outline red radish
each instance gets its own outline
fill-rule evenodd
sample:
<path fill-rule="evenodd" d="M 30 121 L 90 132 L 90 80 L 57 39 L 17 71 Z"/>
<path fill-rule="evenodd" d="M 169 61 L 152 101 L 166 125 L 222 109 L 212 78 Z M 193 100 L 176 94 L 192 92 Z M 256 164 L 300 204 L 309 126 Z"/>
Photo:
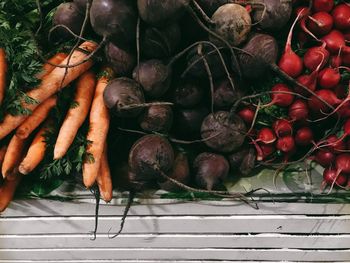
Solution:
<path fill-rule="evenodd" d="M 309 17 L 308 27 L 310 31 L 316 35 L 321 36 L 328 34 L 332 29 L 333 27 L 333 18 L 329 13 L 325 12 L 318 12 Z"/>
<path fill-rule="evenodd" d="M 346 97 L 348 92 L 346 87 L 342 84 L 340 84 L 336 86 L 334 90 L 337 97 L 341 99 L 347 98 Z"/>
<path fill-rule="evenodd" d="M 273 144 L 261 144 L 256 146 L 260 149 L 258 150 L 257 151 L 257 160 L 259 161 L 266 160 L 266 158 L 274 153 L 276 149 L 275 148 Z"/>
<path fill-rule="evenodd" d="M 291 77 L 295 78 L 299 76 L 303 70 L 303 66 L 302 59 L 293 51 L 291 46 L 292 38 L 293 31 L 296 24 L 302 16 L 302 12 L 300 12 L 292 25 L 288 35 L 287 41 L 286 43 L 284 52 L 279 61 L 278 65 L 281 70 Z"/>
<path fill-rule="evenodd" d="M 314 0 L 313 3 L 313 9 L 315 12 L 319 12 L 323 11 L 325 12 L 329 12 L 333 9 L 334 5 L 334 0 Z"/>
<path fill-rule="evenodd" d="M 350 28 L 350 6 L 346 4 L 340 4 L 336 6 L 332 12 L 332 15 L 334 19 L 334 23 L 336 28 L 340 30 L 349 30 Z"/>
<path fill-rule="evenodd" d="M 332 151 L 326 150 L 322 148 L 323 149 L 318 150 L 314 156 L 313 157 L 314 160 L 319 164 L 324 167 L 329 167 L 335 160 L 335 155 Z"/>
<path fill-rule="evenodd" d="M 308 101 L 308 105 L 311 111 L 317 114 L 323 114 L 330 110 L 330 108 L 321 100 L 323 100 L 329 104 L 329 105 L 334 106 L 342 102 L 341 101 L 341 100 L 337 98 L 335 94 L 332 90 L 326 89 L 320 89 L 322 90 L 317 90 L 315 93 L 316 96 L 312 96 L 310 100 Z"/>
<path fill-rule="evenodd" d="M 323 58 L 320 62 L 316 69 L 309 75 L 302 75 L 297 78 L 297 81 L 301 84 L 308 88 L 309 90 L 314 91 L 316 90 L 317 82 L 317 78 L 319 74 L 319 71 L 324 61 L 323 53 L 321 53 L 321 54 Z M 310 92 L 308 92 L 304 89 L 303 89 L 298 86 L 296 86 L 295 89 L 296 92 L 300 94 L 305 96 L 309 96 L 310 94 Z"/>
<path fill-rule="evenodd" d="M 332 68 L 339 68 L 342 64 L 342 56 L 341 58 L 340 54 L 336 55 L 338 56 L 332 56 L 330 59 L 329 63 Z M 340 53 L 342 52 L 338 52 Z"/>
<path fill-rule="evenodd" d="M 332 31 L 323 37 L 322 40 L 326 43 L 326 47 L 328 51 L 333 54 L 337 54 L 341 48 L 345 46 L 345 40 L 344 36 L 340 31 L 336 30 L 332 30 Z"/>
<path fill-rule="evenodd" d="M 329 53 L 326 49 L 326 43 L 324 42 L 322 46 L 310 47 L 304 55 L 304 63 L 305 67 L 311 71 L 315 71 L 320 64 L 322 69 L 325 66 L 329 59 L 330 54 Z"/>
<path fill-rule="evenodd" d="M 346 118 L 350 118 L 350 100 L 347 101 L 339 107 L 338 111 L 337 111 L 341 117 Z M 350 151 L 350 148 L 349 149 Z"/>
<path fill-rule="evenodd" d="M 246 107 L 242 109 L 237 113 L 242 119 L 246 124 L 252 124 L 252 123 L 254 119 L 255 114 L 255 110 L 254 110 L 250 107 Z"/>
<path fill-rule="evenodd" d="M 349 66 L 350 68 L 350 48 L 349 46 L 345 46 L 344 48 L 343 46 L 342 53 L 342 62 L 344 66 Z"/>
<path fill-rule="evenodd" d="M 336 184 L 340 186 L 343 186 L 346 182 L 347 184 L 347 177 L 346 175 L 342 173 L 338 173 L 338 171 L 334 169 L 328 168 L 329 169 L 325 169 L 323 175 L 323 179 L 322 188 L 323 188 L 325 184 L 332 185 Z"/>
<path fill-rule="evenodd" d="M 287 85 L 280 83 L 272 87 L 271 92 L 272 90 L 271 99 L 272 99 L 271 102 L 263 106 L 264 107 L 268 107 L 272 105 L 276 105 L 282 107 L 286 107 L 293 103 L 294 98 L 293 91 Z"/>
<path fill-rule="evenodd" d="M 339 83 L 341 79 L 341 76 L 338 70 L 333 68 L 326 68 L 322 70 L 321 71 L 318 76 L 318 82 L 321 88 L 330 89 L 335 88 Z"/>
<path fill-rule="evenodd" d="M 276 140 L 276 136 L 274 132 L 274 131 L 269 128 L 267 128 L 265 127 L 258 131 L 257 142 L 261 142 L 265 144 L 271 144 L 275 142 Z"/>
<path fill-rule="evenodd" d="M 292 135 L 292 132 L 293 128 L 291 123 L 287 120 L 283 119 L 279 119 L 274 122 L 272 126 L 275 133 L 276 133 L 277 137 L 287 136 L 288 135 Z"/>
<path fill-rule="evenodd" d="M 300 121 L 305 120 L 307 119 L 309 115 L 309 111 L 307 103 L 304 100 L 298 99 L 294 101 L 294 102 L 291 106 L 290 104 L 288 115 L 291 119 L 292 122 L 296 121 Z"/>
<path fill-rule="evenodd" d="M 337 135 L 331 135 L 326 138 L 326 145 L 323 146 L 326 146 L 334 152 L 336 153 L 340 153 L 347 149 L 344 141 L 336 136 Z"/>
<path fill-rule="evenodd" d="M 341 108 L 344 114 L 344 109 L 346 112 L 346 106 L 349 105 L 350 97 L 350 92 L 348 92 L 348 94 L 346 98 L 342 100 L 337 99 L 338 101 L 339 102 L 335 104 L 340 104 L 329 114 L 331 115 L 338 112 Z M 349 82 L 348 88 L 350 91 L 350 80 Z M 345 106 L 345 110 L 344 108 Z"/>
<path fill-rule="evenodd" d="M 303 127 L 299 129 L 298 129 L 295 136 L 295 140 L 296 144 L 303 146 L 306 146 L 312 144 L 313 138 L 313 131 L 308 127 Z"/>
<path fill-rule="evenodd" d="M 283 136 L 285 137 L 281 137 L 277 140 L 276 147 L 277 149 L 285 153 L 288 153 L 294 151 L 295 147 L 295 142 L 293 137 L 291 136 Z"/>

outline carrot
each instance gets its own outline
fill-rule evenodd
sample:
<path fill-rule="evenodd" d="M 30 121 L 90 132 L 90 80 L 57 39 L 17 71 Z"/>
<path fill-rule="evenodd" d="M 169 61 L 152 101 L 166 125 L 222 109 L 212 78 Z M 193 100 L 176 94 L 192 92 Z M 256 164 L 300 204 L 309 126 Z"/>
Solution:
<path fill-rule="evenodd" d="M 4 159 L 7 149 L 7 145 L 3 145 L 0 149 L 0 167 L 2 167 L 2 162 L 3 164 Z"/>
<path fill-rule="evenodd" d="M 16 134 L 19 138 L 24 139 L 28 137 L 47 117 L 49 114 L 52 108 L 56 106 L 57 102 L 57 96 L 53 95 L 38 106 L 30 116 L 17 128 L 16 133 Z"/>
<path fill-rule="evenodd" d="M 101 158 L 101 163 L 98 176 L 97 177 L 96 181 L 100 190 L 100 192 L 101 196 L 104 201 L 109 202 L 112 200 L 113 196 L 113 190 L 111 174 L 109 165 L 108 161 L 107 150 L 107 144 L 105 143 L 103 154 Z"/>
<path fill-rule="evenodd" d="M 66 87 L 70 83 L 77 78 L 83 73 L 93 66 L 93 60 L 89 60 L 79 65 L 71 68 L 65 68 L 57 67 L 49 74 L 43 78 L 40 85 L 36 88 L 27 92 L 27 95 L 38 102 L 39 104 L 57 92 L 62 88 Z M 28 116 L 24 115 L 13 116 L 8 113 L 4 118 L 3 122 L 0 125 L 0 139 L 2 139 L 12 131 L 18 127 Z M 81 44 L 79 48 L 73 52 L 72 56 L 69 63 L 70 65 L 74 65 L 78 63 L 83 61 L 88 55 L 81 51 L 81 48 L 90 52 L 97 48 L 96 43 L 87 41 Z M 38 104 L 28 104 L 23 101 L 22 106 L 32 111 L 38 107 Z M 61 64 L 62 66 L 66 66 L 68 59 L 67 57 Z"/>
<path fill-rule="evenodd" d="M 7 150 L 5 154 L 2 166 L 2 174 L 4 178 L 9 178 L 14 179 L 12 178 L 17 172 L 18 166 L 22 160 L 23 154 L 24 149 L 25 151 L 26 141 L 27 140 L 19 138 L 18 136 L 14 135 L 11 139 L 7 148 Z"/>
<path fill-rule="evenodd" d="M 14 178 L 16 179 L 12 180 L 9 180 L 5 179 L 4 183 L 0 188 L 0 212 L 3 212 L 7 207 L 12 200 L 17 187 L 21 180 L 23 176 L 19 174 Z"/>
<path fill-rule="evenodd" d="M 35 76 L 39 79 L 43 79 L 42 78 L 52 72 L 55 68 L 56 67 L 51 64 L 60 64 L 68 55 L 64 53 L 57 53 L 47 61 L 48 62 L 44 64 L 41 72 Z"/>
<path fill-rule="evenodd" d="M 57 159 L 61 158 L 65 155 L 73 141 L 79 129 L 85 120 L 89 112 L 92 101 L 94 95 L 96 83 L 96 79 L 94 73 L 90 71 L 83 73 L 83 75 L 78 79 L 75 97 L 74 101 L 76 102 L 78 106 L 73 108 L 70 108 L 60 129 L 54 150 L 54 159 Z"/>
<path fill-rule="evenodd" d="M 83 180 L 85 187 L 90 188 L 95 182 L 100 168 L 102 153 L 103 155 L 104 145 L 106 140 L 110 122 L 110 117 L 108 109 L 104 103 L 103 97 L 103 93 L 108 83 L 109 79 L 107 76 L 102 76 L 97 83 L 94 97 L 91 108 L 89 122 L 89 130 L 87 136 L 87 140 L 92 141 L 87 147 L 87 152 L 93 156 L 94 161 L 88 161 L 84 162 L 83 167 Z"/>
<path fill-rule="evenodd" d="M 18 169 L 21 174 L 26 175 L 33 171 L 40 163 L 44 158 L 45 156 L 46 148 L 46 144 L 44 136 L 50 127 L 47 122 L 43 125 L 43 126 L 38 132 L 34 138 L 33 141 L 29 147 L 29 148 L 26 155 L 23 160 L 20 164 Z"/>
<path fill-rule="evenodd" d="M 1 104 L 3 100 L 5 95 L 6 85 L 7 64 L 6 58 L 6 54 L 4 49 L 2 48 L 0 48 L 0 104 Z"/>

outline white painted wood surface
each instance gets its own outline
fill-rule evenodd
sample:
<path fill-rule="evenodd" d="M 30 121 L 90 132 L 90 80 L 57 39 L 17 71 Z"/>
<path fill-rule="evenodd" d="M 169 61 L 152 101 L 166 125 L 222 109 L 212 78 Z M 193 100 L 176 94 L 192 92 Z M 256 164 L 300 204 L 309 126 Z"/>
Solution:
<path fill-rule="evenodd" d="M 123 234 L 113 239 L 108 238 L 108 232 L 112 227 L 112 233 L 118 228 L 124 207 L 119 205 L 101 205 L 97 240 L 92 242 L 90 232 L 94 225 L 94 205 L 90 203 L 66 202 L 43 200 L 16 200 L 0 217 L 0 262 L 34 262 L 38 263 L 43 262 L 105 262 L 146 263 L 150 262 L 181 263 L 214 262 L 218 260 L 225 262 L 243 261 L 250 262 L 350 262 L 350 204 L 265 203 L 259 203 L 259 211 L 237 202 L 195 202 L 148 205 L 136 205 L 132 207 L 126 222 Z"/>

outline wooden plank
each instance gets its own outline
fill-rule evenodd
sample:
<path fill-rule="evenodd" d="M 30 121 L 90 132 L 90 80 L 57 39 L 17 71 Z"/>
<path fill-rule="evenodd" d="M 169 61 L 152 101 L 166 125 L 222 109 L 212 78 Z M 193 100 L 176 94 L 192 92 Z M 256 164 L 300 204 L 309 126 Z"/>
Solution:
<path fill-rule="evenodd" d="M 239 202 L 221 201 L 184 202 L 179 203 L 140 205 L 133 205 L 130 210 L 130 215 L 223 215 L 276 215 L 289 214 L 328 215 L 350 215 L 350 204 L 323 204 L 301 203 L 273 203 L 269 202 L 263 203 L 259 203 L 259 211 Z M 2 217 L 52 216 L 90 216 L 94 214 L 95 207 L 93 203 L 64 202 L 49 200 L 15 200 L 1 216 Z M 123 214 L 124 209 L 124 205 L 105 204 L 100 206 L 100 215 L 113 216 L 119 216 Z"/>
<path fill-rule="evenodd" d="M 48 249 L 55 248 L 111 248 L 115 247 L 122 248 L 215 248 L 279 248 L 314 249 L 345 249 L 349 248 L 350 240 L 350 235 L 296 235 L 274 234 L 240 235 L 233 235 L 229 234 L 223 235 L 219 235 L 213 234 L 209 235 L 169 234 L 158 235 L 146 234 L 141 235 L 139 234 L 131 235 L 123 234 L 113 239 L 108 238 L 108 235 L 98 235 L 96 240 L 92 241 L 89 234 L 83 235 L 10 235 L 0 236 L 0 247 L 4 249 L 7 248 L 20 248 L 25 249 L 44 248 Z"/>
<path fill-rule="evenodd" d="M 161 217 L 151 216 L 131 216 L 127 218 L 124 229 L 124 233 L 227 233 L 307 233 L 312 234 L 319 233 L 328 234 L 330 233 L 335 234 L 339 233 L 350 234 L 350 216 L 338 216 L 316 217 L 293 215 L 289 216 L 285 215 L 274 216 L 270 215 L 252 215 L 250 216 L 181 216 L 176 217 L 166 216 Z M 93 229 L 95 221 L 93 217 L 28 217 L 26 218 L 0 218 L 0 234 L 84 234 Z M 108 233 L 111 227 L 114 227 L 113 231 L 119 227 L 121 217 L 99 217 L 99 233 Z"/>
<path fill-rule="evenodd" d="M 311 261 L 315 262 L 334 261 L 332 262 L 350 260 L 350 250 L 330 250 L 326 251 L 310 250 L 280 249 L 273 249 L 269 250 L 265 249 L 260 250 L 240 249 L 150 249 L 144 248 L 136 249 L 114 248 L 94 249 L 88 248 L 86 249 L 0 249 L 0 259 L 5 260 L 18 260 L 22 259 L 45 260 L 49 259 L 62 260 L 88 259 L 93 260 L 116 259 L 120 260 L 127 259 L 134 260 L 141 259 L 145 260 L 147 259 L 151 260 L 155 259 L 160 260 L 166 259 L 179 260 L 208 260 L 212 259 L 219 260 L 229 260 L 233 259 L 238 260 L 269 260 L 276 261 L 280 260 L 289 261 Z"/>

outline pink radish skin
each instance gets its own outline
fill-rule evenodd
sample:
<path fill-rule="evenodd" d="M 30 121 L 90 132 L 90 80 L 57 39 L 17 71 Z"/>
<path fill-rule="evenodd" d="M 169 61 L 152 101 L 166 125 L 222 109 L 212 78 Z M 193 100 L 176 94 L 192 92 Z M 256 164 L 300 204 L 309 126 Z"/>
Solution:
<path fill-rule="evenodd" d="M 346 175 L 342 173 L 338 173 L 337 170 L 329 168 L 327 169 L 325 169 L 323 175 L 323 184 L 332 185 L 336 184 L 340 186 L 346 185 L 344 184 L 347 183 L 347 177 Z"/>
<path fill-rule="evenodd" d="M 309 115 L 309 111 L 308 106 L 306 102 L 300 99 L 296 99 L 292 105 L 290 105 L 288 115 L 291 119 L 292 122 L 297 121 L 303 121 L 307 119 Z"/>
<path fill-rule="evenodd" d="M 273 124 L 272 127 L 277 136 L 277 137 L 281 137 L 289 135 L 292 135 L 293 128 L 291 123 L 288 121 L 284 119 L 278 119 L 280 120 L 276 120 Z"/>
<path fill-rule="evenodd" d="M 237 113 L 242 119 L 246 124 L 252 124 L 253 120 L 254 120 L 255 112 L 254 110 L 248 107 L 247 107 L 245 108 L 244 108 Z"/>
<path fill-rule="evenodd" d="M 283 84 L 279 83 L 281 84 L 277 84 L 271 88 L 272 93 L 271 96 L 272 101 L 263 107 L 268 107 L 274 105 L 276 105 L 282 107 L 286 107 L 293 103 L 294 99 L 293 90 L 288 87 L 287 85 Z"/>
<path fill-rule="evenodd" d="M 334 5 L 334 0 L 314 0 L 313 3 L 313 11 L 318 12 L 329 12 L 333 9 Z"/>
<path fill-rule="evenodd" d="M 332 152 L 328 150 L 321 149 L 317 151 L 313 158 L 317 163 L 324 167 L 327 167 L 331 165 L 335 160 L 335 154 Z"/>
<path fill-rule="evenodd" d="M 287 153 L 291 152 L 295 150 L 295 142 L 293 137 L 291 136 L 284 136 L 279 138 L 276 143 L 276 149 L 281 151 L 285 153 Z"/>
<path fill-rule="evenodd" d="M 328 111 L 329 113 L 330 108 L 323 102 L 318 98 L 320 98 L 327 102 L 329 105 L 334 106 L 342 102 L 341 101 L 341 100 L 337 98 L 334 92 L 328 89 L 322 89 L 315 92 L 317 96 L 312 96 L 310 100 L 308 101 L 308 105 L 311 111 L 315 113 L 320 115 L 324 115 L 324 113 Z"/>
<path fill-rule="evenodd" d="M 345 40 L 344 36 L 340 31 L 336 30 L 332 30 L 329 34 L 325 35 L 322 39 L 326 44 L 326 48 L 330 53 L 334 54 L 338 54 L 339 50 L 343 47 L 345 46 Z"/>
<path fill-rule="evenodd" d="M 309 16 L 308 27 L 311 32 L 318 36 L 322 36 L 327 34 L 332 30 L 333 26 L 333 17 L 329 14 L 326 12 L 320 12 L 316 13 L 311 16 Z"/>
<path fill-rule="evenodd" d="M 350 6 L 349 6 L 346 4 L 340 4 L 336 6 L 332 12 L 332 15 L 334 19 L 334 23 L 336 28 L 340 30 L 349 30 L 350 28 Z"/>
<path fill-rule="evenodd" d="M 275 142 L 276 140 L 276 136 L 274 132 L 274 131 L 269 128 L 267 128 L 265 127 L 258 131 L 257 142 L 261 142 L 265 144 L 271 144 Z"/>
<path fill-rule="evenodd" d="M 338 70 L 333 68 L 326 68 L 322 70 L 321 70 L 318 76 L 318 84 L 319 84 L 321 88 L 327 89 L 331 89 L 336 87 L 339 83 L 341 79 L 341 76 Z"/>
<path fill-rule="evenodd" d="M 337 156 L 335 162 L 335 166 L 337 170 L 339 173 L 343 172 L 349 174 L 350 172 L 350 154 L 346 153 L 344 153 Z"/>
<path fill-rule="evenodd" d="M 336 136 L 337 135 L 330 135 L 326 140 L 326 146 L 330 149 L 335 153 L 340 153 L 347 149 L 344 141 Z"/>
<path fill-rule="evenodd" d="M 326 43 L 323 43 L 323 45 L 309 48 L 305 54 L 303 60 L 304 58 L 304 63 L 305 67 L 311 71 L 315 71 L 320 64 L 321 62 L 321 68 L 323 68 L 327 63 L 329 59 L 330 53 L 326 49 Z"/>
<path fill-rule="evenodd" d="M 332 56 L 330 59 L 329 63 L 332 68 L 339 68 L 342 64 L 342 57 L 338 55 L 336 56 Z"/>
<path fill-rule="evenodd" d="M 266 158 L 268 157 L 276 151 L 275 146 L 272 144 L 260 144 L 262 145 L 258 145 L 259 149 L 259 151 L 257 151 L 257 160 L 260 161 L 268 159 Z"/>
<path fill-rule="evenodd" d="M 296 144 L 302 146 L 306 146 L 312 144 L 313 140 L 313 131 L 308 127 L 303 127 L 299 129 L 298 129 L 295 135 L 295 140 Z"/>
<path fill-rule="evenodd" d="M 293 51 L 291 46 L 293 31 L 296 24 L 303 16 L 303 12 L 300 12 L 291 27 L 288 36 L 284 52 L 279 61 L 278 65 L 281 70 L 291 77 L 295 78 L 299 76 L 302 73 L 303 67 L 302 59 Z"/>

